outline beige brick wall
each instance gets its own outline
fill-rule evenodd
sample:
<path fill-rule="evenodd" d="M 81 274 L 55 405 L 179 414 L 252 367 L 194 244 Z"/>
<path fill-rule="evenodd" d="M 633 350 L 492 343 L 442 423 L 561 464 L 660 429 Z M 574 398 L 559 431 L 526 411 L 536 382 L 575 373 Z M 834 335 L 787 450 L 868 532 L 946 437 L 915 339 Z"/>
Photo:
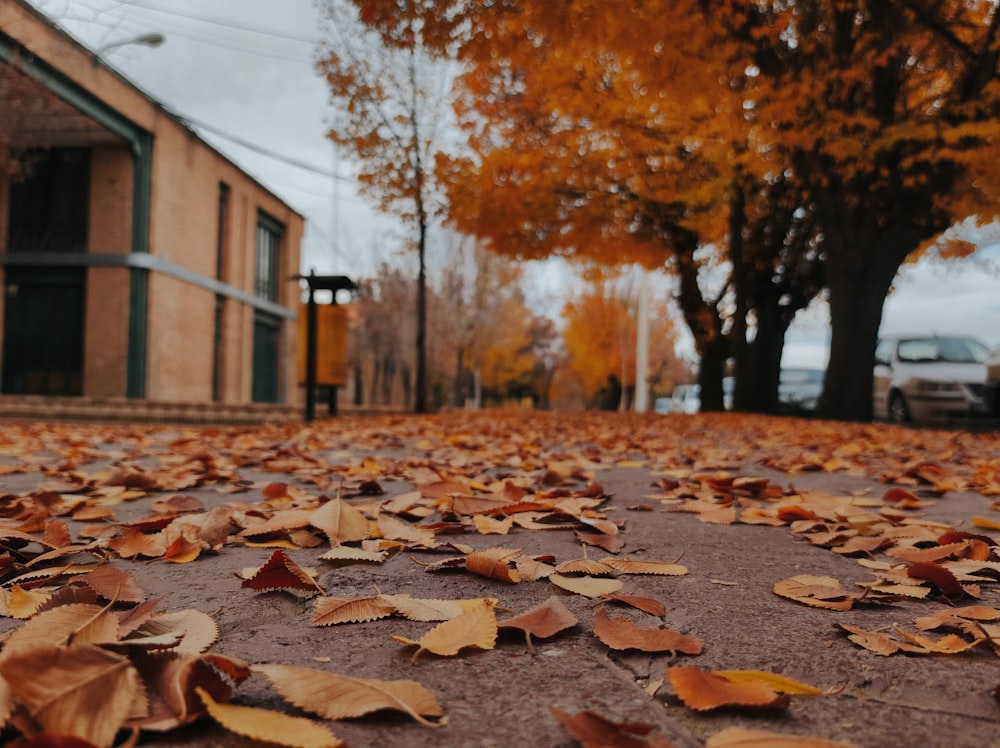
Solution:
<path fill-rule="evenodd" d="M 84 352 L 84 395 L 88 397 L 125 397 L 127 380 L 127 357 L 129 301 L 129 270 L 125 268 L 105 268 L 93 267 L 88 270 L 87 278 Z"/>

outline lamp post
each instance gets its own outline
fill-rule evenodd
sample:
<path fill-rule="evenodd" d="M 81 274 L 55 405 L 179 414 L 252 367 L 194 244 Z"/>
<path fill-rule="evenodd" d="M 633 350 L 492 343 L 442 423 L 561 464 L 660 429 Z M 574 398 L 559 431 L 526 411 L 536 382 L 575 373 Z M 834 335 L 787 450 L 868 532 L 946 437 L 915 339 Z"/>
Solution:
<path fill-rule="evenodd" d="M 106 44 L 97 49 L 94 54 L 99 58 L 108 52 L 123 46 L 135 44 L 143 45 L 153 47 L 159 47 L 165 40 L 165 36 L 161 33 L 157 32 L 153 32 L 120 40 Z"/>

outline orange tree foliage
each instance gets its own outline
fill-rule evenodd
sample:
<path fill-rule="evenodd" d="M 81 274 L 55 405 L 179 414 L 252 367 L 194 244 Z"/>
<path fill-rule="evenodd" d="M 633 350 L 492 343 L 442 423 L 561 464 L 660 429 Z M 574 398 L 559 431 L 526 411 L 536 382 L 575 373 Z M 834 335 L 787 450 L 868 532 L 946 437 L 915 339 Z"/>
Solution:
<path fill-rule="evenodd" d="M 565 304 L 562 315 L 565 321 L 563 333 L 567 357 L 562 370 L 564 391 L 572 383 L 576 383 L 588 401 L 613 409 L 628 405 L 629 394 L 634 393 L 636 369 L 637 299 L 634 292 L 611 279 L 599 278 Z M 651 304 L 649 339 L 650 386 L 655 391 L 671 390 L 675 379 L 684 373 L 674 351 L 677 335 L 665 304 Z"/>
<path fill-rule="evenodd" d="M 609 264 L 638 259 L 653 265 L 668 262 L 681 273 L 681 303 L 703 355 L 716 369 L 727 352 L 712 345 L 722 334 L 717 305 L 701 297 L 692 279 L 699 246 L 727 247 L 734 261 L 734 284 L 746 282 L 740 271 L 752 273 L 752 282 L 737 290 L 737 305 L 749 311 L 766 302 L 773 313 L 759 321 L 780 329 L 790 311 L 826 277 L 834 328 L 824 413 L 857 420 L 869 417 L 873 351 L 886 291 L 900 264 L 954 222 L 975 214 L 991 218 L 998 130 L 997 38 L 1000 23 L 991 0 L 780 0 L 731 0 L 710 4 L 693 0 L 621 5 L 587 0 L 485 4 L 428 1 L 422 5 L 449 13 L 430 16 L 440 36 L 462 43 L 461 55 L 469 65 L 459 103 L 473 155 L 448 163 L 453 218 L 460 227 L 490 238 L 498 248 L 515 255 L 578 254 Z M 768 286 L 798 267 L 805 279 L 787 289 Z M 398 5 L 366 0 L 369 8 Z"/>

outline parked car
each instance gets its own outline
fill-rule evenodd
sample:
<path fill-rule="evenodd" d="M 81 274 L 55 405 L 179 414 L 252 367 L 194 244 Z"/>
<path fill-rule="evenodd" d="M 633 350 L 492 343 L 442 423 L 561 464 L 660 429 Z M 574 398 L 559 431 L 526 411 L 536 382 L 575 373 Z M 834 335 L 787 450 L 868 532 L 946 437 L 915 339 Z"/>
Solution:
<path fill-rule="evenodd" d="M 669 413 L 684 413 L 691 414 L 701 412 L 700 388 L 699 384 L 682 384 L 675 387 L 669 407 Z M 735 377 L 727 376 L 722 379 L 723 397 L 724 410 L 732 410 L 735 386 Z"/>
<path fill-rule="evenodd" d="M 824 369 L 808 368 L 781 368 L 778 391 L 778 403 L 779 413 L 790 415 L 809 415 L 815 412 L 822 392 L 825 375 Z"/>
<path fill-rule="evenodd" d="M 658 414 L 667 414 L 671 412 L 672 401 L 672 397 L 657 397 L 654 402 L 654 412 Z"/>
<path fill-rule="evenodd" d="M 671 397 L 670 412 L 692 414 L 698 412 L 700 408 L 700 386 L 696 384 L 682 384 L 676 386 Z"/>
<path fill-rule="evenodd" d="M 873 389 L 873 409 L 876 417 L 899 423 L 943 424 L 996 418 L 996 383 L 987 383 L 987 361 L 990 355 L 988 348 L 974 337 L 928 335 L 924 336 L 894 336 L 881 338 L 876 347 Z"/>

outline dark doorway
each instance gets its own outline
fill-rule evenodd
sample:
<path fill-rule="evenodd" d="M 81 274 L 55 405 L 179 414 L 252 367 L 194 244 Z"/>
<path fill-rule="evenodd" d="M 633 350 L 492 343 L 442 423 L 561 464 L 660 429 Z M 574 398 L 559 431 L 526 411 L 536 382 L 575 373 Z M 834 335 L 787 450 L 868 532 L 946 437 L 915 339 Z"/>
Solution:
<path fill-rule="evenodd" d="M 11 185 L 8 251 L 14 253 L 60 252 L 85 252 L 87 248 L 90 166 L 90 150 L 82 148 L 57 148 L 49 150 L 33 150 L 22 154 L 27 177 Z"/>
<path fill-rule="evenodd" d="M 253 333 L 252 399 L 254 402 L 273 403 L 279 402 L 279 382 L 278 363 L 280 358 L 281 322 L 279 318 L 258 310 L 255 314 Z"/>
<path fill-rule="evenodd" d="M 90 151 L 81 147 L 23 152 L 26 177 L 10 185 L 8 253 L 17 256 L 32 255 L 32 265 L 11 264 L 5 269 L 4 286 L 3 362 L 0 391 L 7 394 L 82 395 L 83 389 L 84 319 L 86 304 L 86 270 L 84 266 L 74 267 L 46 264 L 53 253 L 83 253 L 87 251 L 90 165 Z"/>
<path fill-rule="evenodd" d="M 2 392 L 6 394 L 83 395 L 83 350 L 85 295 L 85 268 L 71 268 L 7 267 L 5 277 L 4 339 L 2 377 Z"/>

